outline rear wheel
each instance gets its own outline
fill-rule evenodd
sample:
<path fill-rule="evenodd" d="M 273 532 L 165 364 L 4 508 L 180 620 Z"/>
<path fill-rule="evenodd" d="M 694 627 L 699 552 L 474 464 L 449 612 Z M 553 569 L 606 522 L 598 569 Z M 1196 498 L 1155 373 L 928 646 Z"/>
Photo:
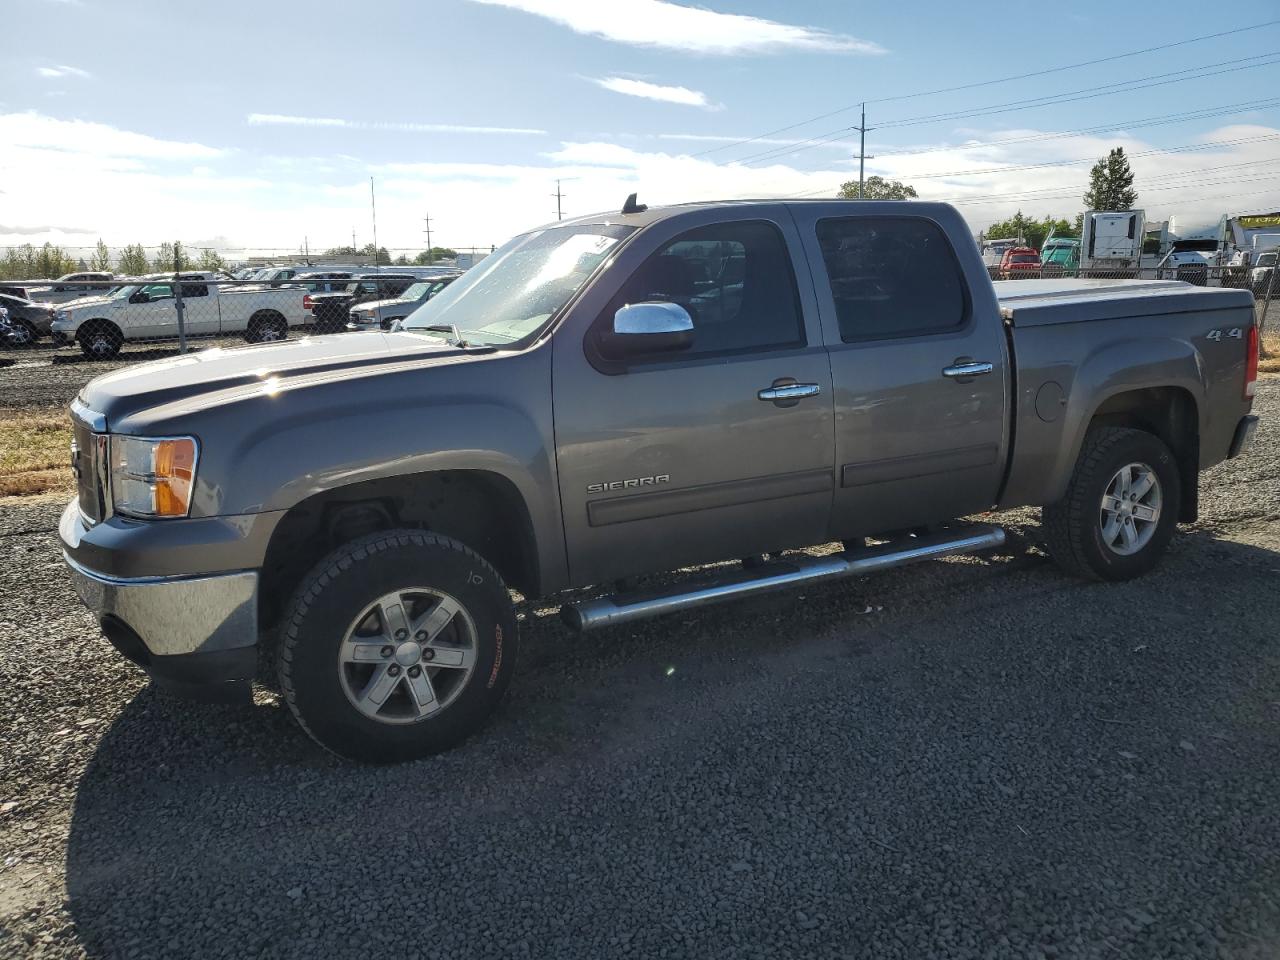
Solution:
<path fill-rule="evenodd" d="M 123 343 L 123 335 L 118 327 L 108 321 L 102 320 L 87 321 L 76 336 L 84 355 L 92 359 L 111 359 L 118 354 Z"/>
<path fill-rule="evenodd" d="M 1090 579 L 1121 581 L 1141 576 L 1157 565 L 1175 531 L 1181 496 L 1180 476 L 1173 454 L 1159 437 L 1133 428 L 1105 427 L 1092 429 L 1086 437 L 1064 499 L 1043 509 L 1044 531 L 1052 557 L 1065 572 Z"/>
<path fill-rule="evenodd" d="M 247 341 L 252 343 L 281 341 L 288 337 L 288 328 L 284 317 L 277 313 L 271 312 L 264 312 L 251 317 L 245 336 Z"/>
<path fill-rule="evenodd" d="M 371 534 L 334 551 L 312 570 L 297 590 L 284 621 L 279 656 L 280 685 L 295 719 L 318 743 L 339 756 L 358 761 L 395 762 L 415 759 L 453 747 L 482 726 L 504 693 L 514 668 L 517 640 L 515 613 L 506 587 L 494 568 L 467 547 L 447 538 L 411 529 Z"/>

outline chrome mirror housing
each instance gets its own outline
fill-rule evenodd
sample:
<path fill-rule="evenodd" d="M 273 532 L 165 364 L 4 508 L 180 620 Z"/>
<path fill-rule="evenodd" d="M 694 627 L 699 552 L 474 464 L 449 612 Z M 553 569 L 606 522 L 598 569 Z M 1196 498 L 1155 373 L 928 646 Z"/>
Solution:
<path fill-rule="evenodd" d="M 610 346 L 620 354 L 638 354 L 685 349 L 693 343 L 694 323 L 688 311 L 678 304 L 666 302 L 644 302 L 625 305 L 615 312 Z"/>

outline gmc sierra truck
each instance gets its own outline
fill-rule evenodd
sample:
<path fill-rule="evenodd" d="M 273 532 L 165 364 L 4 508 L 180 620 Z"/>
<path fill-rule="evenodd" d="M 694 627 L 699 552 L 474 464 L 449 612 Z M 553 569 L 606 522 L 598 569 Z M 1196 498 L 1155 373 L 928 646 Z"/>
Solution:
<path fill-rule="evenodd" d="M 957 519 L 1020 505 L 1042 505 L 1045 542 L 1061 567 L 1080 577 L 1114 581 L 1137 577 L 1156 565 L 1179 523 L 1196 517 L 1199 471 L 1240 453 L 1250 441 L 1258 343 L 1250 293 L 1173 282 L 1038 280 L 993 285 L 962 218 L 950 206 L 917 202 L 723 202 L 647 209 L 630 198 L 621 212 L 557 223 L 516 237 L 406 318 L 400 328 L 209 351 L 122 369 L 89 382 L 72 405 L 78 494 L 60 519 L 60 537 L 77 590 L 112 645 L 161 683 L 196 696 L 246 697 L 262 644 L 270 643 L 287 707 L 315 741 L 343 757 L 380 762 L 412 759 L 453 746 L 483 723 L 511 681 L 519 641 L 512 589 L 532 600 L 592 586 L 563 600 L 564 620 L 585 631 L 783 588 L 860 575 L 919 560 L 1000 547 L 1001 527 Z M 632 577 L 722 561 L 672 584 L 628 591 Z M 839 540 L 843 549 L 819 555 L 798 549 Z"/>

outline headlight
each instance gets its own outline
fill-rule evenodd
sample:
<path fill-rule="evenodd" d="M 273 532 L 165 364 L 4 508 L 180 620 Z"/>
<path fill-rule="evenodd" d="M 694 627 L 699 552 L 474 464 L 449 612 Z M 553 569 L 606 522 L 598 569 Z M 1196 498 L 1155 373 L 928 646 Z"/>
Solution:
<path fill-rule="evenodd" d="M 65 321 L 69 319 L 69 314 L 65 311 L 54 311 L 54 319 L 60 321 Z"/>
<path fill-rule="evenodd" d="M 198 454 L 196 439 L 189 437 L 152 439 L 113 435 L 110 439 L 110 477 L 113 505 L 116 512 L 139 517 L 186 517 L 189 511 Z"/>

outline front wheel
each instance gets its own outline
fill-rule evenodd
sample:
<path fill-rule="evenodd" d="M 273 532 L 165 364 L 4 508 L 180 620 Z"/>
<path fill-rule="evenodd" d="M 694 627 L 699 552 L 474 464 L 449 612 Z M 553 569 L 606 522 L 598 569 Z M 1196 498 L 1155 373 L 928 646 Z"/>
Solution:
<path fill-rule="evenodd" d="M 513 672 L 518 636 L 514 609 L 507 588 L 494 568 L 469 548 L 448 538 L 412 529 L 371 534 L 335 550 L 315 567 L 296 591 L 285 619 L 278 663 L 281 686 L 292 714 L 311 737 L 334 754 L 356 761 L 393 762 L 412 760 L 450 748 L 481 727 L 501 699 Z"/>
<path fill-rule="evenodd" d="M 1043 508 L 1044 531 L 1051 556 L 1065 572 L 1088 579 L 1120 581 L 1142 576 L 1157 565 L 1174 533 L 1181 500 L 1180 476 L 1175 458 L 1164 441 L 1149 433 L 1131 428 L 1103 427 L 1089 430 L 1063 500 Z"/>

